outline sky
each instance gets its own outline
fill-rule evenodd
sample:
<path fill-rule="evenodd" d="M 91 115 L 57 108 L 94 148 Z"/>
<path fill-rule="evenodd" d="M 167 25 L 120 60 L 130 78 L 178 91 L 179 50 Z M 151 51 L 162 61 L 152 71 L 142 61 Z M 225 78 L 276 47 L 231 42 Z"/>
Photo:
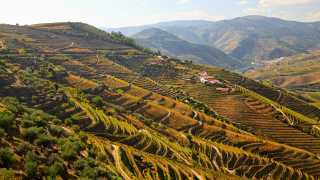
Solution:
<path fill-rule="evenodd" d="M 21 25 L 40 23 L 72 21 L 73 22 L 82 22 L 101 27 L 118 27 L 151 24 L 159 22 L 177 20 L 206 20 L 215 21 L 227 19 L 231 19 L 236 17 L 250 15 L 260 15 L 283 18 L 283 19 L 301 21 L 320 21 L 320 0 L 0 0 L 1 4 L 0 17 L 0 23 L 13 24 L 17 23 Z"/>

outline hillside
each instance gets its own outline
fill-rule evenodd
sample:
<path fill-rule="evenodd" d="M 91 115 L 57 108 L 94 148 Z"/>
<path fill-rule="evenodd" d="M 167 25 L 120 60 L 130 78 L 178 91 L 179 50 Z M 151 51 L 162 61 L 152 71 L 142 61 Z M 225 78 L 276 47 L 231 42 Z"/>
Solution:
<path fill-rule="evenodd" d="M 112 30 L 127 33 L 134 32 L 137 30 L 142 30 L 147 28 L 154 27 L 162 29 L 177 36 L 182 39 L 194 43 L 207 45 L 215 47 L 236 58 L 241 59 L 249 65 L 253 61 L 257 63 L 264 60 L 268 60 L 303 52 L 312 49 L 320 47 L 320 39 L 319 32 L 320 27 L 319 23 L 307 23 L 287 21 L 281 19 L 258 16 L 248 16 L 227 20 L 214 22 L 202 21 L 183 21 L 162 23 L 140 27 L 112 29 Z"/>
<path fill-rule="evenodd" d="M 159 29 L 153 28 L 151 29 L 147 29 L 143 31 L 132 36 L 136 41 L 138 43 L 145 47 L 147 47 L 155 50 L 160 50 L 162 54 L 182 59 L 191 60 L 195 63 L 200 64 L 214 65 L 217 66 L 231 68 L 229 69 L 241 68 L 241 64 L 236 59 L 229 56 L 217 49 L 213 48 L 209 46 L 194 44 L 180 39 L 176 36 Z"/>
<path fill-rule="evenodd" d="M 31 26 L 20 26 L 0 25 L 1 48 L 0 55 L 0 179 L 42 179 L 46 178 L 67 179 L 239 179 L 320 179 L 320 134 L 319 129 L 320 109 L 308 104 L 297 96 L 281 89 L 268 86 L 242 76 L 217 67 L 186 63 L 171 58 L 164 60 L 148 52 L 142 50 L 129 40 L 119 35 L 104 33 L 89 25 L 76 23 L 56 23 Z M 202 83 L 200 78 L 206 78 L 206 72 L 211 78 L 210 82 Z"/>
<path fill-rule="evenodd" d="M 315 103 L 320 102 L 319 92 L 320 90 L 320 51 L 318 50 L 300 54 L 276 60 L 270 61 L 263 66 L 263 67 L 247 71 L 245 74 L 247 76 L 259 80 L 268 81 L 278 86 L 292 90 L 303 95 Z"/>

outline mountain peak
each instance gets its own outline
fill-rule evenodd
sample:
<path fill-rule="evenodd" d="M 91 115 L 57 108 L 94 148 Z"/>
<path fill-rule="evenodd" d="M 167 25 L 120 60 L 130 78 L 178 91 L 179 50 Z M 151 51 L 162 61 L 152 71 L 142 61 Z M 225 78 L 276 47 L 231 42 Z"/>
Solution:
<path fill-rule="evenodd" d="M 162 38 L 168 38 L 176 40 L 179 39 L 178 37 L 170 33 L 159 28 L 151 27 L 152 28 L 145 29 L 138 33 L 133 36 L 135 38 L 140 39 L 144 39 L 157 37 Z"/>
<path fill-rule="evenodd" d="M 257 20 L 272 19 L 276 19 L 274 17 L 270 17 L 258 15 L 247 15 L 249 16 L 239 17 L 239 19 L 248 19 Z"/>
<path fill-rule="evenodd" d="M 153 33 L 157 33 L 162 32 L 160 33 L 165 33 L 169 34 L 169 33 L 159 28 L 154 27 L 150 27 L 150 28 L 145 29 L 140 32 L 140 33 L 144 33 L 148 32 Z"/>
<path fill-rule="evenodd" d="M 266 22 L 264 21 L 273 22 L 279 22 L 277 21 L 286 22 L 290 22 L 292 21 L 288 21 L 275 17 L 270 17 L 258 15 L 249 15 L 247 16 L 239 17 L 229 20 L 225 20 L 228 21 L 244 21 L 261 22 Z"/>

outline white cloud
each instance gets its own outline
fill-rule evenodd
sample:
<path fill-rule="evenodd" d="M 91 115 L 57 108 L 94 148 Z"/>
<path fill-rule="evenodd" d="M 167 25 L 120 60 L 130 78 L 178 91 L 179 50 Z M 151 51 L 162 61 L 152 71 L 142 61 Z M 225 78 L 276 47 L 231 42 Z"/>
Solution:
<path fill-rule="evenodd" d="M 200 19 L 214 21 L 221 20 L 225 18 L 224 16 L 220 16 L 212 15 L 205 11 L 201 10 L 193 10 L 189 11 L 186 11 L 178 12 L 171 17 L 174 17 L 176 19 L 188 20 L 193 19 L 193 20 Z"/>
<path fill-rule="evenodd" d="M 249 3 L 248 0 L 241 0 L 237 3 L 240 5 L 245 5 Z"/>
<path fill-rule="evenodd" d="M 248 15 L 266 15 L 267 11 L 267 9 L 265 8 L 259 7 L 256 7 L 252 8 L 248 8 L 244 10 L 244 13 Z"/>
<path fill-rule="evenodd" d="M 191 2 L 191 0 L 177 0 L 177 3 L 180 4 L 185 4 Z"/>
<path fill-rule="evenodd" d="M 309 21 L 318 19 L 319 21 L 320 14 L 312 14 L 310 13 L 302 18 L 298 16 L 295 12 L 290 10 L 292 8 L 289 6 L 294 6 L 309 5 L 309 6 L 316 2 L 316 0 L 259 0 L 256 6 L 253 6 L 243 10 L 244 14 L 249 15 L 260 15 L 278 17 L 284 19 L 297 20 L 301 20 L 303 21 L 309 19 Z"/>
<path fill-rule="evenodd" d="M 314 2 L 314 0 L 260 0 L 258 4 L 263 7 L 280 6 L 293 5 L 297 5 L 308 4 Z"/>
<path fill-rule="evenodd" d="M 180 20 L 201 20 L 216 21 L 226 19 L 226 17 L 225 16 L 215 15 L 209 14 L 208 12 L 198 9 L 194 9 L 196 10 L 184 11 L 179 11 L 172 14 L 164 13 L 166 12 L 156 13 L 147 17 L 143 17 L 145 18 L 144 24 L 151 24 L 157 22 L 169 21 Z"/>
<path fill-rule="evenodd" d="M 305 20 L 308 21 L 320 21 L 320 11 L 317 11 L 315 12 L 308 13 L 305 17 Z"/>

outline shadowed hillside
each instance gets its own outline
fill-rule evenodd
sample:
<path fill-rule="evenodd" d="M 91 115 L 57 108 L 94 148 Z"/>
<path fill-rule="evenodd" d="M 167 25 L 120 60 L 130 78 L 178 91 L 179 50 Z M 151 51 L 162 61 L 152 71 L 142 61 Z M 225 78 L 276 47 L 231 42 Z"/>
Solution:
<path fill-rule="evenodd" d="M 154 29 L 147 29 L 133 36 L 136 41 L 143 46 L 151 48 L 155 50 L 160 50 L 162 54 L 163 54 L 179 58 L 193 61 L 198 64 L 203 64 L 214 65 L 222 67 L 228 67 L 233 69 L 237 68 L 241 68 L 241 63 L 236 59 L 227 55 L 221 51 L 212 47 L 203 45 L 193 44 L 186 41 L 182 40 L 175 36 L 160 29 L 152 28 Z"/>

